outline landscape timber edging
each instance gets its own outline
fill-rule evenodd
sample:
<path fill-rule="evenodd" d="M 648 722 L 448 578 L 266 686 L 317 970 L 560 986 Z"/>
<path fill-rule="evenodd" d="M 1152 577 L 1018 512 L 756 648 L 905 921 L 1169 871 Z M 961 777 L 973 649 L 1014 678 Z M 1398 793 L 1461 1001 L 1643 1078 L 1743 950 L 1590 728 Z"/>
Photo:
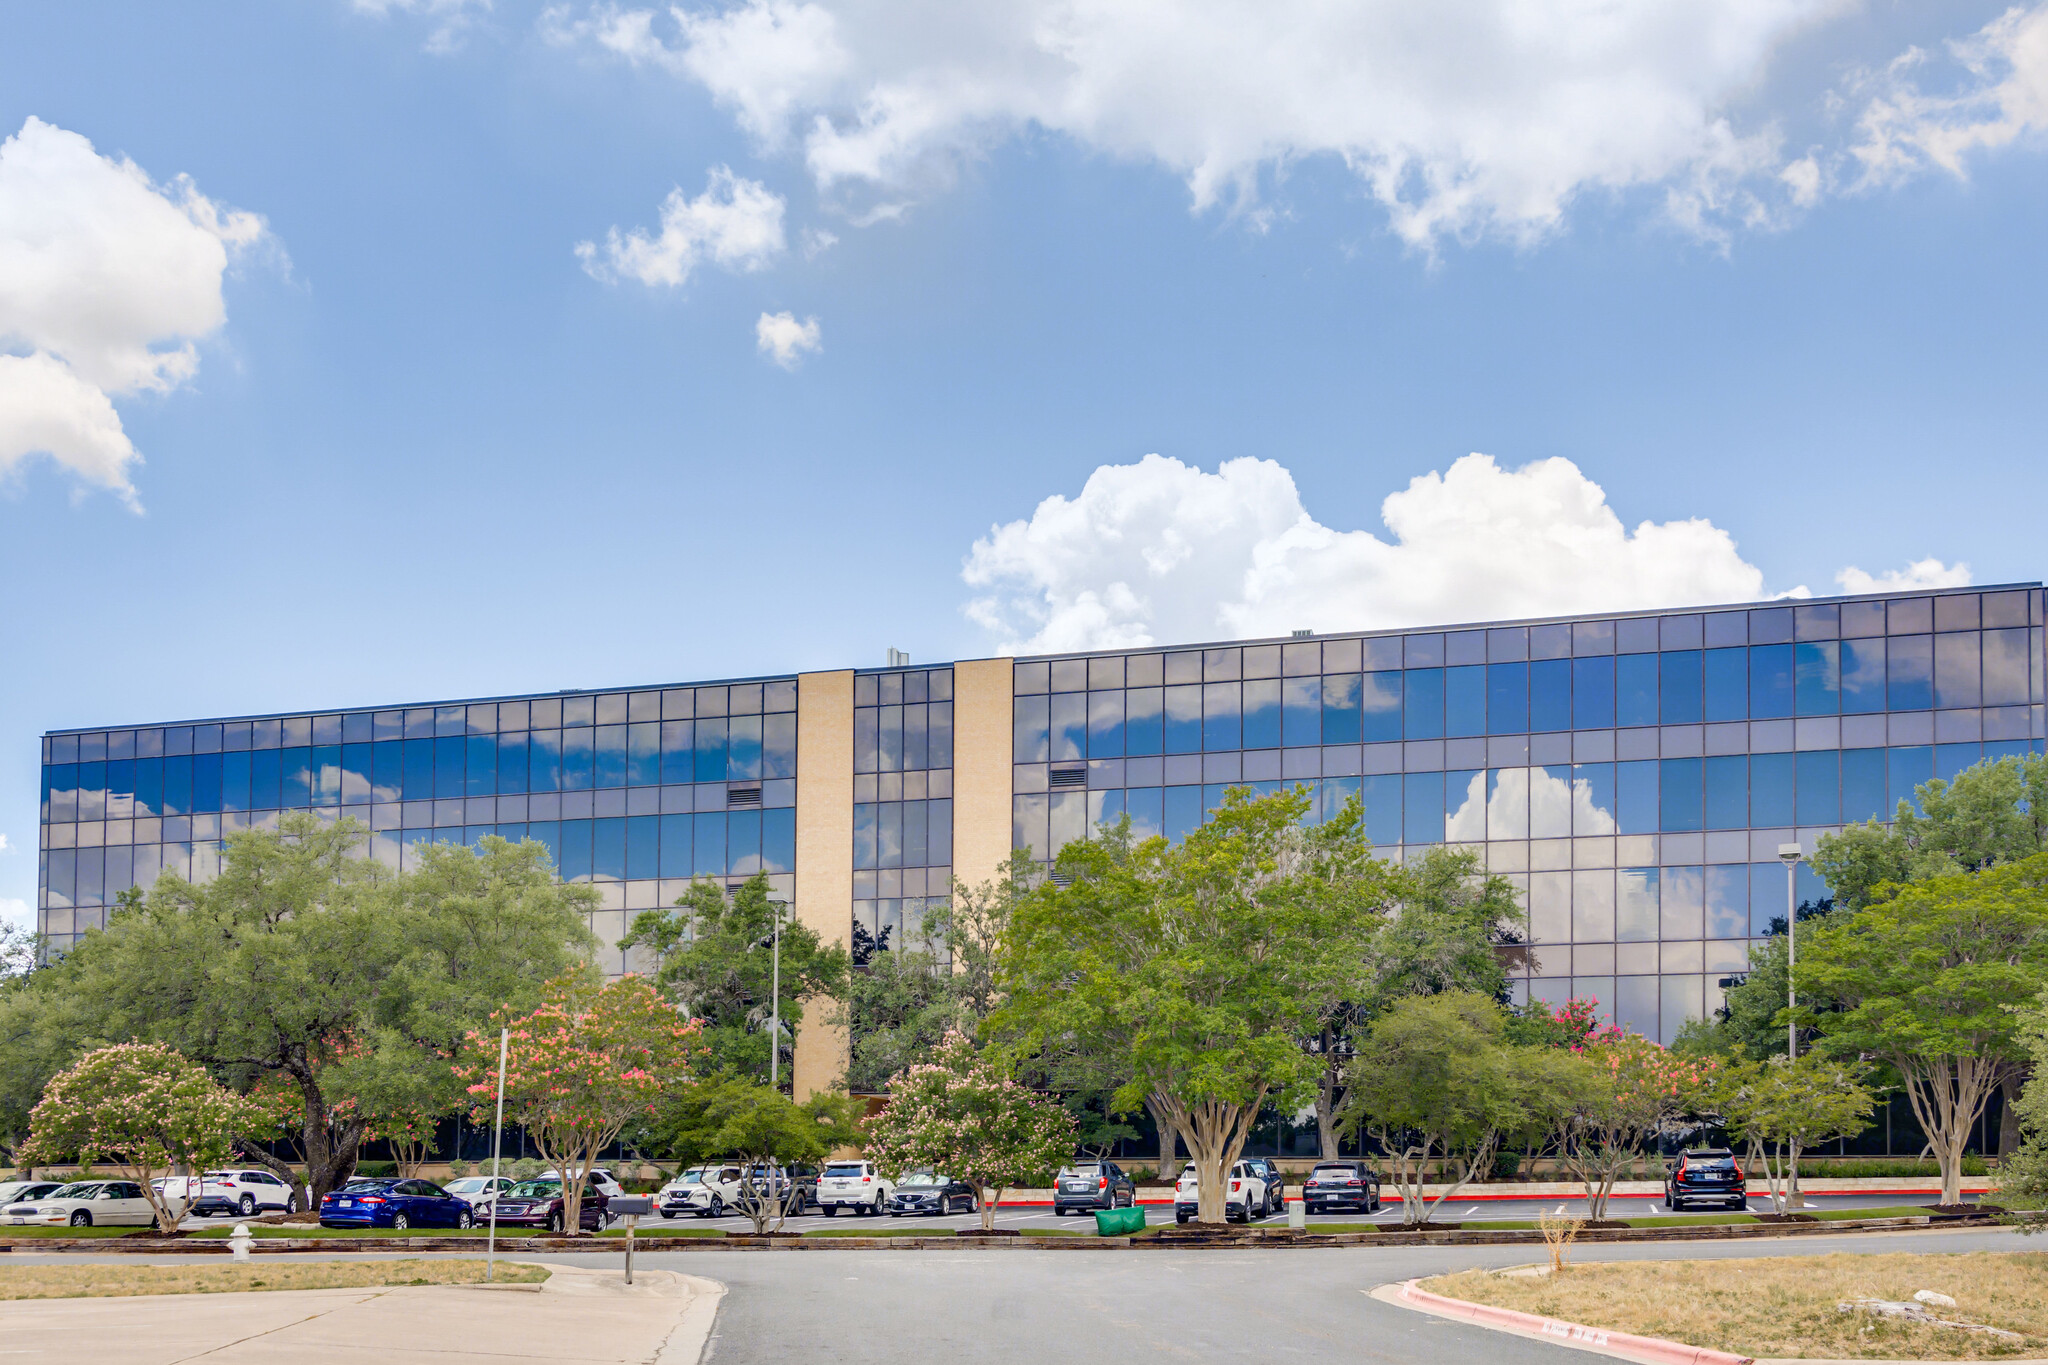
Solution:
<path fill-rule="evenodd" d="M 1029 1236 L 757 1237 L 745 1234 L 722 1237 L 647 1237 L 636 1240 L 639 1252 L 906 1250 L 1085 1250 L 1089 1249 L 1228 1250 L 1347 1246 L 1374 1247 L 1542 1244 L 1542 1232 L 1534 1230 L 1341 1233 L 1296 1235 L 1286 1228 L 1220 1234 L 1213 1240 L 1147 1237 Z M 1933 1225 L 1991 1226 L 1997 1221 L 1990 1215 L 1932 1215 L 1783 1224 L 1710 1224 L 1662 1228 L 1584 1230 L 1576 1243 L 1734 1240 L 1902 1230 Z M 364 1252 L 375 1253 L 482 1251 L 474 1239 L 417 1237 L 409 1238 L 262 1238 L 251 1245 L 255 1254 Z M 228 1254 L 232 1249 L 225 1239 L 0 1239 L 0 1251 L 165 1254 Z M 624 1254 L 624 1239 L 532 1237 L 501 1245 L 498 1254 L 545 1253 Z"/>

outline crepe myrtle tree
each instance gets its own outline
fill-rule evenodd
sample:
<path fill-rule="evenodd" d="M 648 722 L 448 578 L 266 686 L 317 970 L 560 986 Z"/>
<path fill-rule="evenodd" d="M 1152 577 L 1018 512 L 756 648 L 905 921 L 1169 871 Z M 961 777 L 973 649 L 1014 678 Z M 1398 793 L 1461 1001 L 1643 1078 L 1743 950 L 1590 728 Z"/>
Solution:
<path fill-rule="evenodd" d="M 800 1102 L 755 1078 L 732 1072 L 721 1072 L 671 1094 L 657 1127 L 673 1154 L 684 1164 L 713 1160 L 735 1160 L 742 1171 L 736 1205 L 758 1235 L 781 1230 L 798 1186 L 781 1173 L 796 1165 L 817 1163 L 832 1151 L 855 1141 L 859 1134 L 858 1104 L 840 1092 L 818 1092 Z"/>
<path fill-rule="evenodd" d="M 1774 1210 L 1781 1215 L 1797 1204 L 1799 1160 L 1805 1149 L 1862 1131 L 1874 1109 L 1877 1095 L 1863 1083 L 1858 1068 L 1816 1053 L 1807 1053 L 1793 1061 L 1782 1055 L 1761 1059 L 1738 1058 L 1722 1062 L 1706 1093 L 1732 1138 L 1746 1143 L 1751 1167 L 1762 1166 Z"/>
<path fill-rule="evenodd" d="M 538 1008 L 526 1013 L 502 1012 L 498 1022 L 510 1032 L 504 1076 L 505 1117 L 521 1126 L 563 1183 L 563 1233 L 579 1236 L 583 1181 L 600 1153 L 628 1123 L 654 1112 L 666 1090 L 689 1082 L 693 1057 L 700 1050 L 698 1024 L 681 1018 L 644 978 L 630 975 L 599 984 L 591 971 L 576 971 L 548 982 Z M 498 1093 L 499 1030 L 472 1032 L 454 1069 L 482 1117 L 493 1109 Z"/>
<path fill-rule="evenodd" d="M 105 1159 L 142 1188 L 162 1232 L 174 1232 L 182 1213 L 150 1182 L 176 1168 L 199 1170 L 227 1156 L 236 1134 L 264 1122 L 254 1103 L 218 1085 L 206 1068 L 164 1045 L 127 1043 L 98 1048 L 52 1079 L 31 1117 L 31 1138 L 21 1151 L 24 1162 L 38 1164 L 72 1160 L 88 1163 Z"/>
<path fill-rule="evenodd" d="M 1638 1161 L 1642 1152 L 1673 1119 L 1708 1107 L 1711 1087 L 1720 1064 L 1717 1060 L 1673 1052 L 1637 1034 L 1608 1029 L 1591 1036 L 1589 1041 L 1553 1053 L 1557 1083 L 1548 1107 L 1557 1160 L 1582 1184 L 1592 1220 L 1604 1219 L 1614 1186 Z"/>
<path fill-rule="evenodd" d="M 1054 1058 L 1092 1051 L 1118 1076 L 1111 1103 L 1122 1113 L 1147 1105 L 1182 1135 L 1198 1172 L 1201 1221 L 1223 1221 L 1227 1173 L 1269 1099 L 1290 1107 L 1308 1099 L 1324 1064 L 1300 1045 L 1355 988 L 1370 929 L 1353 904 L 1347 869 L 1369 850 L 1356 815 L 1303 826 L 1310 801 L 1303 787 L 1260 796 L 1232 787 L 1210 820 L 1175 846 L 1159 837 L 1136 841 L 1126 820 L 1059 851 L 1052 876 L 1018 899 L 1006 937 L 1000 982 L 1006 998 L 989 1020 L 990 1033 L 1015 1057 Z"/>
<path fill-rule="evenodd" d="M 941 1171 L 976 1187 L 982 1231 L 993 1231 L 995 1210 L 1005 1192 L 1039 1172 L 1060 1166 L 1075 1150 L 1075 1118 L 1059 1103 L 1015 1081 L 998 1057 L 977 1051 L 971 1039 L 957 1032 L 946 1035 L 929 1062 L 908 1068 L 891 1079 L 889 1105 L 867 1123 L 866 1152 L 892 1178 L 914 1169 Z"/>

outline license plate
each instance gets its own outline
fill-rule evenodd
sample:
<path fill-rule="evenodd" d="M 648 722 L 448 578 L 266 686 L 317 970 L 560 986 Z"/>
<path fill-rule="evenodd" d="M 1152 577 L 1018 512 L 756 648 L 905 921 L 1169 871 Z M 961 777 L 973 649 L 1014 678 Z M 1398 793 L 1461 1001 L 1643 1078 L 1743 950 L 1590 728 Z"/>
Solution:
<path fill-rule="evenodd" d="M 344 1199 L 339 1202 L 341 1207 L 354 1207 L 354 1201 L 349 1199 Z"/>

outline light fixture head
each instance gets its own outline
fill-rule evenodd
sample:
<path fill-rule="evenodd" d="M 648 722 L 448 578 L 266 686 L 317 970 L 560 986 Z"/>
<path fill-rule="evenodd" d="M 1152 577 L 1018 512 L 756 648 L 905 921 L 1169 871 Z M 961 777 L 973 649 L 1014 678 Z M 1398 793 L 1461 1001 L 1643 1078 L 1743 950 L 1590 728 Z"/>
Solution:
<path fill-rule="evenodd" d="M 1804 858 L 1802 845 L 1796 843 L 1780 843 L 1778 850 L 1778 858 L 1789 866 L 1798 864 Z"/>

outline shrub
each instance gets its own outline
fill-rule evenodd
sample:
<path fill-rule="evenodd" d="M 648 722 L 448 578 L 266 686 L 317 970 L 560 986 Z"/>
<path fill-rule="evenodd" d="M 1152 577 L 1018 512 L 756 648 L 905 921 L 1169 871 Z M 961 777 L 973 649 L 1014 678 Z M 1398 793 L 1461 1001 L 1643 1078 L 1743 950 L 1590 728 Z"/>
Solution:
<path fill-rule="evenodd" d="M 449 1162 L 450 1177 L 457 1178 L 465 1177 L 473 1173 L 474 1169 L 470 1162 L 456 1157 Z"/>
<path fill-rule="evenodd" d="M 397 1163 L 390 1161 L 358 1161 L 354 1171 L 354 1178 L 382 1178 L 395 1176 L 397 1172 Z"/>

